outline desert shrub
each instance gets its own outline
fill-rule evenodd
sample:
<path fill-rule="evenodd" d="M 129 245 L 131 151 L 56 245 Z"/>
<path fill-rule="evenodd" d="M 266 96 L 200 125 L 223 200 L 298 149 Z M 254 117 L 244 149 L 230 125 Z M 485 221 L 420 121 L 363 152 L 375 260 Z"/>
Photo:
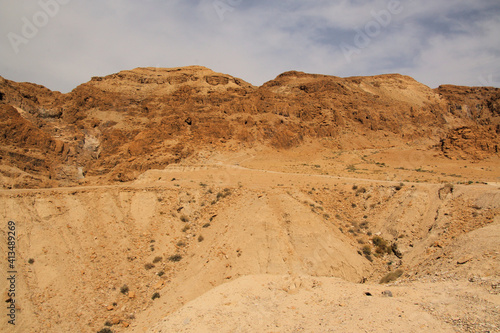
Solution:
<path fill-rule="evenodd" d="M 161 271 L 156 274 L 160 277 L 164 275 L 166 273 L 163 271 Z"/>
<path fill-rule="evenodd" d="M 180 217 L 180 220 L 183 222 L 189 222 L 189 218 L 187 216 L 183 215 Z"/>
<path fill-rule="evenodd" d="M 372 259 L 371 255 L 365 255 L 365 258 L 371 262 L 373 262 L 373 257 Z"/>
<path fill-rule="evenodd" d="M 198 242 L 202 242 L 204 239 L 204 238 L 201 234 L 198 238 Z"/>
<path fill-rule="evenodd" d="M 160 298 L 160 294 L 157 292 L 155 292 L 152 296 L 152 300 L 154 300 L 158 298 Z"/>
<path fill-rule="evenodd" d="M 187 245 L 182 241 L 179 241 L 176 245 L 179 247 L 183 247 Z"/>
<path fill-rule="evenodd" d="M 369 245 L 365 245 L 362 247 L 362 251 L 364 255 L 370 255 L 371 253 L 371 247 Z"/>
<path fill-rule="evenodd" d="M 217 201 L 218 200 L 226 197 L 230 195 L 231 195 L 231 190 L 228 188 L 223 188 L 225 189 L 221 192 L 218 192 L 216 196 Z"/>
<path fill-rule="evenodd" d="M 366 188 L 362 187 L 363 188 L 358 188 L 356 191 L 356 195 L 362 194 L 367 192 Z"/>
<path fill-rule="evenodd" d="M 358 186 L 357 185 L 353 185 L 352 188 L 353 190 L 357 190 L 358 188 Z"/>
<path fill-rule="evenodd" d="M 128 293 L 129 289 L 130 288 L 126 285 L 124 285 L 120 288 L 120 292 L 123 294 L 124 294 Z"/>
<path fill-rule="evenodd" d="M 182 232 L 185 232 L 189 230 L 191 228 L 189 227 L 191 226 L 187 225 L 183 227 Z"/>
<path fill-rule="evenodd" d="M 178 254 L 174 255 L 173 255 L 169 257 L 169 261 L 175 262 L 179 262 L 182 258 L 182 256 Z"/>
<path fill-rule="evenodd" d="M 112 333 L 114 332 L 110 329 L 108 328 L 104 328 L 100 330 L 96 333 Z"/>
<path fill-rule="evenodd" d="M 403 270 L 402 269 L 398 269 L 393 272 L 389 273 L 381 279 L 379 283 L 382 284 L 391 282 L 397 280 L 403 274 Z"/>
<path fill-rule="evenodd" d="M 34 263 L 34 259 L 32 258 L 31 257 L 28 261 L 29 264 L 33 264 Z"/>
<path fill-rule="evenodd" d="M 104 324 L 104 326 L 112 327 L 111 326 L 113 325 L 110 321 L 106 321 Z"/>
<path fill-rule="evenodd" d="M 389 253 L 391 253 L 391 247 L 386 240 L 379 236 L 375 236 L 372 238 L 372 242 L 373 244 L 376 248 L 375 252 L 378 254 Z"/>
<path fill-rule="evenodd" d="M 155 267 L 152 263 L 146 263 L 144 266 L 146 270 L 149 270 Z"/>
<path fill-rule="evenodd" d="M 158 256 L 153 259 L 153 263 L 156 263 L 161 261 L 162 259 L 162 257 L 160 256 Z"/>
<path fill-rule="evenodd" d="M 210 227 L 211 224 L 210 223 L 206 223 L 201 227 L 206 228 Z"/>

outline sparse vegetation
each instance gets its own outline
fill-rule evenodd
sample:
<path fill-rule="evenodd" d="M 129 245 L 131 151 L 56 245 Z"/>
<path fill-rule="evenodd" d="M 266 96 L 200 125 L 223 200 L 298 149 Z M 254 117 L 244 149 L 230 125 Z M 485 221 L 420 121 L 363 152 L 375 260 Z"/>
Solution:
<path fill-rule="evenodd" d="M 183 257 L 179 254 L 174 254 L 176 255 L 173 255 L 168 258 L 170 260 L 168 261 L 175 262 L 179 262 L 182 258 Z"/>
<path fill-rule="evenodd" d="M 378 255 L 382 255 L 386 253 L 390 254 L 392 252 L 391 247 L 386 240 L 379 236 L 375 236 L 372 238 L 372 242 L 375 247 L 376 247 L 375 251 Z"/>
<path fill-rule="evenodd" d="M 371 253 L 371 246 L 369 245 L 364 245 L 362 248 L 362 253 L 365 255 L 370 255 Z"/>
<path fill-rule="evenodd" d="M 183 227 L 182 232 L 186 232 L 191 228 L 189 227 L 191 226 L 187 225 Z"/>
<path fill-rule="evenodd" d="M 153 259 L 153 263 L 157 263 L 161 261 L 162 259 L 162 257 L 160 256 L 158 256 Z"/>
<path fill-rule="evenodd" d="M 160 277 L 164 275 L 166 273 L 163 271 L 161 271 L 156 274 Z"/>
<path fill-rule="evenodd" d="M 146 263 L 144 266 L 146 270 L 149 270 L 155 267 L 152 263 Z"/>
<path fill-rule="evenodd" d="M 152 296 L 152 300 L 154 300 L 158 298 L 160 298 L 160 296 L 159 292 L 155 292 Z"/>
<path fill-rule="evenodd" d="M 357 170 L 355 166 L 351 164 L 352 165 L 348 165 L 346 169 L 350 172 L 355 172 Z"/>
<path fill-rule="evenodd" d="M 123 294 L 127 294 L 129 290 L 129 288 L 126 284 L 124 285 L 120 288 L 120 292 Z"/>
<path fill-rule="evenodd" d="M 210 223 L 206 223 L 201 227 L 203 228 L 207 228 L 211 226 L 211 224 Z"/>
<path fill-rule="evenodd" d="M 225 188 L 222 192 L 218 192 L 216 196 L 216 199 L 217 201 L 221 199 L 225 198 L 230 195 L 231 195 L 231 190 L 229 188 Z"/>
<path fill-rule="evenodd" d="M 104 328 L 100 330 L 96 333 L 112 333 L 114 332 L 110 329 L 108 328 Z"/>
<path fill-rule="evenodd" d="M 382 278 L 379 283 L 382 284 L 391 282 L 396 280 L 403 275 L 403 271 L 402 269 L 398 269 L 394 271 L 390 273 L 389 273 Z"/>
<path fill-rule="evenodd" d="M 182 215 L 180 218 L 181 221 L 184 222 L 189 222 L 189 218 L 185 215 Z"/>
<path fill-rule="evenodd" d="M 182 247 L 186 246 L 185 242 L 181 241 L 180 241 L 176 244 L 178 247 Z"/>
<path fill-rule="evenodd" d="M 35 260 L 32 258 L 31 257 L 28 261 L 29 264 L 33 264 Z"/>
<path fill-rule="evenodd" d="M 360 195 L 358 194 L 363 194 L 367 192 L 366 188 L 364 187 L 360 187 L 362 188 L 358 188 L 355 193 L 356 193 L 356 196 Z"/>
<path fill-rule="evenodd" d="M 201 234 L 198 238 L 198 242 L 202 242 L 204 239 L 204 238 Z"/>

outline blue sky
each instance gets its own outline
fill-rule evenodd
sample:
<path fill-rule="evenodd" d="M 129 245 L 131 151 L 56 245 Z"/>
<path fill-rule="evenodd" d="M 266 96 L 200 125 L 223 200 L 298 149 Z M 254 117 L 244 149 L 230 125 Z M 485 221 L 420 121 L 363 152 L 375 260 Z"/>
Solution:
<path fill-rule="evenodd" d="M 500 86 L 500 1 L 496 0 L 369 0 L 311 1 L 287 0 L 278 1 L 244 0 L 86 0 L 0 0 L 0 75 L 11 80 L 39 83 L 51 89 L 67 92 L 94 76 L 101 76 L 136 67 L 174 67 L 192 65 L 202 65 L 217 71 L 236 76 L 258 86 L 288 69 L 339 76 L 372 75 L 388 73 L 399 73 L 411 76 L 432 88 L 442 84 Z"/>

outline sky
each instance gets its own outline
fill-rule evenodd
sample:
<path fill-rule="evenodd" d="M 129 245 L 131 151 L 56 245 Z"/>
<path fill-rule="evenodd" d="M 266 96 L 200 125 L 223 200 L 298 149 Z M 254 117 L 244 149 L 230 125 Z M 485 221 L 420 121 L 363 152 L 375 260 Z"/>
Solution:
<path fill-rule="evenodd" d="M 500 87 L 500 0 L 308 0 L 85 0 L 0 0 L 0 76 L 11 80 L 41 84 L 53 90 L 68 92 L 95 76 L 102 76 L 138 67 L 173 67 L 201 65 L 216 71 L 232 75 L 258 86 L 286 71 L 293 70 L 344 77 L 397 73 L 408 75 L 432 88 L 445 84 Z"/>

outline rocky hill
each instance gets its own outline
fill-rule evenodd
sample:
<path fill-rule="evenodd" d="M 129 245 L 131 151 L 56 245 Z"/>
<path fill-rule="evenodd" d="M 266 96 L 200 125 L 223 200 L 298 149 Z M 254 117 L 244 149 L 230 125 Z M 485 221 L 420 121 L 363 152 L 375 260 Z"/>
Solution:
<path fill-rule="evenodd" d="M 498 154 L 500 126 L 499 89 L 443 86 L 433 90 L 409 77 L 395 74 L 370 77 L 342 78 L 291 71 L 284 73 L 258 88 L 240 79 L 199 66 L 178 68 L 140 68 L 103 77 L 96 77 L 65 95 L 31 83 L 17 83 L 0 78 L 0 101 L 2 115 L 0 152 L 3 162 L 0 170 L 3 187 L 47 187 L 130 181 L 146 170 L 163 167 L 180 161 L 200 151 L 215 151 L 236 150 L 263 145 L 279 149 L 289 149 L 311 141 L 321 141 L 324 146 L 336 150 L 349 149 L 384 148 L 417 143 L 426 149 L 431 147 L 448 158 L 481 159 Z"/>

